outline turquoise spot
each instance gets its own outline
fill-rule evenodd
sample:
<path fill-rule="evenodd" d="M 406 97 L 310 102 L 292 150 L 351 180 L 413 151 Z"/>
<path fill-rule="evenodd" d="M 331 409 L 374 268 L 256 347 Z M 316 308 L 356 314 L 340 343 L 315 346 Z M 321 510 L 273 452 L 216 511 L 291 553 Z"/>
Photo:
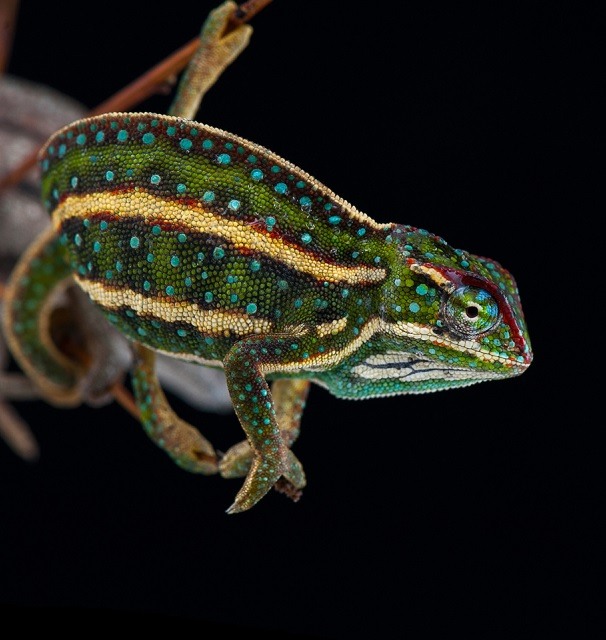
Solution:
<path fill-rule="evenodd" d="M 180 337 L 184 337 L 187 336 L 187 331 L 183 329 L 179 328 L 181 329 L 177 329 L 177 333 Z"/>
<path fill-rule="evenodd" d="M 276 165 L 273 165 L 271 168 L 271 172 L 274 173 L 278 173 L 280 171 L 280 167 Z"/>
<path fill-rule="evenodd" d="M 238 295 L 236 294 L 231 294 L 230 299 L 230 300 L 232 303 L 236 303 L 238 300 Z"/>
<path fill-rule="evenodd" d="M 195 128 L 191 128 L 190 130 L 190 134 L 193 136 L 197 136 L 198 134 L 198 130 Z"/>
<path fill-rule="evenodd" d="M 311 200 L 309 197 L 305 196 L 302 196 L 299 201 L 302 207 L 307 207 L 311 206 Z"/>
<path fill-rule="evenodd" d="M 305 182 L 301 180 L 300 180 L 296 182 L 296 187 L 301 188 L 305 187 Z"/>
<path fill-rule="evenodd" d="M 149 132 L 146 132 L 142 137 L 142 142 L 145 144 L 151 144 L 155 141 L 155 137 L 153 133 Z"/>
<path fill-rule="evenodd" d="M 186 185 L 182 183 L 178 183 L 176 187 L 177 192 L 182 194 L 183 193 L 186 191 Z"/>
<path fill-rule="evenodd" d="M 112 181 L 114 178 L 114 172 L 110 170 L 106 171 L 105 177 L 107 181 Z"/>
<path fill-rule="evenodd" d="M 214 297 L 212 292 L 208 291 L 207 291 L 204 296 L 204 300 L 208 303 L 212 302 L 213 298 Z"/>
<path fill-rule="evenodd" d="M 461 262 L 460 263 L 463 268 L 467 268 L 471 265 L 470 264 L 469 262 L 465 260 L 461 260 Z"/>
<path fill-rule="evenodd" d="M 205 339 L 205 343 L 209 345 L 212 345 L 214 343 L 214 339 L 211 337 L 206 337 Z"/>
<path fill-rule="evenodd" d="M 420 295 L 426 295 L 428 291 L 428 289 L 427 285 L 423 284 L 421 284 L 416 287 L 416 292 Z"/>
<path fill-rule="evenodd" d="M 230 142 L 226 142 L 224 145 L 225 148 L 229 150 L 233 150 L 234 146 L 234 144 Z"/>
<path fill-rule="evenodd" d="M 192 285 L 192 279 L 190 277 L 186 277 L 184 281 L 184 282 L 187 287 L 191 287 Z"/>
<path fill-rule="evenodd" d="M 101 221 L 99 224 L 100 231 L 101 230 L 106 230 L 108 227 L 108 225 L 107 221 Z"/>
<path fill-rule="evenodd" d="M 261 266 L 260 262 L 257 260 L 252 260 L 250 263 L 249 267 L 251 271 L 255 272 L 259 270 Z"/>
<path fill-rule="evenodd" d="M 226 279 L 226 281 L 230 284 L 237 282 L 237 277 L 232 275 L 228 275 Z"/>
<path fill-rule="evenodd" d="M 233 199 L 228 203 L 228 207 L 234 211 L 239 209 L 241 202 L 235 199 Z"/>
<path fill-rule="evenodd" d="M 207 202 L 211 202 L 214 200 L 215 196 L 214 192 L 212 191 L 206 191 L 203 195 L 203 200 Z"/>
<path fill-rule="evenodd" d="M 181 232 L 177 235 L 177 239 L 179 243 L 185 243 L 187 239 L 187 238 L 186 234 Z"/>
<path fill-rule="evenodd" d="M 274 190 L 279 194 L 283 195 L 287 193 L 287 186 L 284 182 L 280 182 L 275 185 Z"/>
<path fill-rule="evenodd" d="M 265 221 L 266 221 L 267 226 L 272 227 L 276 224 L 276 220 L 274 217 L 270 216 L 268 216 Z"/>
<path fill-rule="evenodd" d="M 168 136 L 174 136 L 176 133 L 176 127 L 172 126 L 169 126 L 166 131 Z"/>
<path fill-rule="evenodd" d="M 359 252 L 357 251 L 353 251 L 351 255 L 354 259 L 358 257 L 359 256 Z"/>
<path fill-rule="evenodd" d="M 302 299 L 298 298 L 294 301 L 294 304 L 295 308 L 301 308 L 303 304 L 303 303 Z"/>
<path fill-rule="evenodd" d="M 253 164 L 257 162 L 257 158 L 255 155 L 251 154 L 247 157 L 247 161 Z"/>
<path fill-rule="evenodd" d="M 123 267 L 121 261 L 116 261 L 115 266 L 117 271 L 120 272 L 122 271 Z"/>
<path fill-rule="evenodd" d="M 170 260 L 170 262 L 171 266 L 175 267 L 179 266 L 180 262 L 179 256 L 173 255 Z"/>
<path fill-rule="evenodd" d="M 213 257 L 216 259 L 220 259 L 224 257 L 225 253 L 224 249 L 220 247 L 216 247 L 213 251 Z"/>
<path fill-rule="evenodd" d="M 332 203 L 326 203 L 324 206 L 324 208 L 326 211 L 330 211 L 331 210 L 333 206 Z"/>
<path fill-rule="evenodd" d="M 357 235 L 361 237 L 365 235 L 366 231 L 366 229 L 365 228 L 361 228 L 357 231 Z"/>
<path fill-rule="evenodd" d="M 228 154 L 222 153 L 224 154 L 219 154 L 217 157 L 217 161 L 219 164 L 223 164 L 225 165 L 230 163 L 231 159 L 230 155 Z"/>
<path fill-rule="evenodd" d="M 82 242 L 82 237 L 79 235 L 81 234 L 75 234 L 74 238 L 74 242 L 77 246 L 81 246 Z"/>
<path fill-rule="evenodd" d="M 86 269 L 83 265 L 79 265 L 78 268 L 78 272 L 82 275 L 86 275 Z"/>
<path fill-rule="evenodd" d="M 349 294 L 350 293 L 348 289 L 344 288 L 341 292 L 342 297 L 347 298 Z"/>
<path fill-rule="evenodd" d="M 336 216 L 336 215 L 328 218 L 328 220 L 329 224 L 336 225 L 340 223 L 342 219 L 341 218 L 340 216 Z"/>
<path fill-rule="evenodd" d="M 134 174 L 134 170 L 132 169 L 127 169 L 125 173 L 127 177 L 132 177 Z"/>
<path fill-rule="evenodd" d="M 151 283 L 147 280 L 146 279 L 143 283 L 143 288 L 145 291 L 149 291 L 151 288 Z"/>
<path fill-rule="evenodd" d="M 111 279 L 113 276 L 113 272 L 111 270 L 107 270 L 105 273 L 105 278 L 107 279 Z"/>
<path fill-rule="evenodd" d="M 59 157 L 63 157 L 65 155 L 66 151 L 66 146 L 65 144 L 61 144 L 58 149 L 58 153 Z"/>
<path fill-rule="evenodd" d="M 199 252 L 197 255 L 198 262 L 199 261 L 203 261 L 205 257 L 205 254 L 203 252 Z"/>
<path fill-rule="evenodd" d="M 259 181 L 263 179 L 263 172 L 259 169 L 253 169 L 250 174 L 252 179 L 255 181 Z"/>
<path fill-rule="evenodd" d="M 105 136 L 104 132 L 102 131 L 98 131 L 95 136 L 95 141 L 98 143 L 102 142 L 104 140 Z M 85 137 L 83 141 L 81 144 L 84 144 L 85 140 Z"/>
<path fill-rule="evenodd" d="M 93 243 L 93 251 L 95 252 L 99 252 L 101 249 L 101 243 L 97 241 Z"/>
<path fill-rule="evenodd" d="M 284 291 L 288 289 L 288 282 L 285 280 L 278 280 L 277 283 L 278 288 Z"/>
<path fill-rule="evenodd" d="M 181 139 L 179 144 L 182 150 L 190 150 L 193 144 L 191 140 L 187 138 L 182 138 L 184 139 Z"/>
<path fill-rule="evenodd" d="M 130 247 L 134 249 L 139 247 L 140 241 L 138 237 L 134 236 L 130 238 Z"/>
<path fill-rule="evenodd" d="M 144 328 L 140 327 L 137 328 L 137 333 L 142 336 L 145 336 L 147 332 L 146 332 Z"/>
<path fill-rule="evenodd" d="M 168 285 L 165 289 L 166 294 L 170 296 L 174 295 L 175 291 L 174 287 L 170 285 Z"/>
<path fill-rule="evenodd" d="M 153 174 L 150 178 L 150 182 L 155 185 L 159 184 L 161 180 L 161 177 L 157 174 Z"/>
<path fill-rule="evenodd" d="M 399 278 L 395 278 L 394 281 L 395 286 L 399 287 L 401 284 L 401 279 Z"/>
<path fill-rule="evenodd" d="M 212 148 L 213 146 L 213 142 L 209 139 L 205 139 L 202 143 L 202 147 L 207 150 Z"/>
<path fill-rule="evenodd" d="M 254 303 L 249 303 L 246 307 L 246 312 L 249 314 L 254 314 L 257 310 L 257 305 Z"/>
<path fill-rule="evenodd" d="M 161 227 L 158 225 L 154 225 L 152 228 L 152 234 L 157 236 L 161 234 Z"/>
<path fill-rule="evenodd" d="M 123 129 L 119 131 L 117 135 L 117 140 L 121 142 L 123 142 L 127 140 L 128 138 L 128 132 L 125 130 Z"/>
<path fill-rule="evenodd" d="M 301 235 L 301 239 L 303 243 L 308 244 L 312 241 L 312 238 L 310 234 L 309 233 L 305 233 Z"/>
<path fill-rule="evenodd" d="M 419 303 L 413 302 L 409 304 L 409 310 L 414 313 L 417 313 L 420 309 Z"/>

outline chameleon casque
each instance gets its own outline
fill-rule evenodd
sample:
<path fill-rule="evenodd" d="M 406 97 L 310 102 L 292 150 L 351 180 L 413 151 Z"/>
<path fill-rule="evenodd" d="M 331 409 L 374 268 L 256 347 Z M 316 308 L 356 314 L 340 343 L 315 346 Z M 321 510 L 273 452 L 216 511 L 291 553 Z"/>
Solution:
<path fill-rule="evenodd" d="M 31 247 L 13 273 L 6 304 L 5 329 L 15 358 L 54 403 L 67 405 L 77 403 L 74 366 L 53 344 L 45 332 L 45 310 L 51 290 L 61 281 L 76 281 L 115 326 L 137 345 L 139 364 L 133 373 L 133 386 L 146 432 L 182 466 L 192 471 L 247 477 L 230 512 L 249 509 L 282 477 L 297 490 L 306 484 L 302 468 L 290 448 L 298 433 L 300 417 L 310 380 L 339 397 L 354 399 L 433 391 L 522 374 L 531 362 L 532 354 L 516 285 L 511 275 L 496 262 L 451 247 L 440 237 L 412 226 L 375 222 L 300 169 L 262 147 L 219 129 L 176 117 L 146 113 L 111 113 L 75 122 L 53 135 L 41 153 L 42 198 L 52 217 L 52 227 Z M 225 370 L 231 400 L 248 440 L 232 448 L 218 463 L 211 445 L 194 429 L 171 413 L 153 373 L 153 350 Z"/>

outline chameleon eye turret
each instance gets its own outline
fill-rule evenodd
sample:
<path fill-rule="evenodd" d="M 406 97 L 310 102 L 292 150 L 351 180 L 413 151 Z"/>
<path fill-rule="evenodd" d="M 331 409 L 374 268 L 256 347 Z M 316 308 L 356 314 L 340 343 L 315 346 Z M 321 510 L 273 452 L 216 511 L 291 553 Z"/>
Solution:
<path fill-rule="evenodd" d="M 249 509 L 282 477 L 298 492 L 306 483 L 302 467 L 290 449 L 298 433 L 300 417 L 310 381 L 324 386 L 337 396 L 355 399 L 431 391 L 517 375 L 529 366 L 532 356 L 517 288 L 511 275 L 497 263 L 451 247 L 443 239 L 424 230 L 397 224 L 375 222 L 302 170 L 259 145 L 213 127 L 183 119 L 150 113 L 112 113 L 77 121 L 53 135 L 41 154 L 43 200 L 52 216 L 53 230 L 17 269 L 6 299 L 5 326 L 13 354 L 36 381 L 51 377 L 55 385 L 39 385 L 56 394 L 70 381 L 59 360 L 38 337 L 46 293 L 56 280 L 71 276 L 121 332 L 141 349 L 149 349 L 208 366 L 223 367 L 234 408 L 248 439 L 223 456 L 218 467 L 224 477 L 247 476 L 230 513 Z M 191 427 L 173 417 L 153 381 L 153 363 L 143 350 L 133 383 L 146 431 L 185 468 L 204 473 L 216 471 L 213 448 Z M 23 300 L 31 290 L 37 295 L 29 302 Z"/>

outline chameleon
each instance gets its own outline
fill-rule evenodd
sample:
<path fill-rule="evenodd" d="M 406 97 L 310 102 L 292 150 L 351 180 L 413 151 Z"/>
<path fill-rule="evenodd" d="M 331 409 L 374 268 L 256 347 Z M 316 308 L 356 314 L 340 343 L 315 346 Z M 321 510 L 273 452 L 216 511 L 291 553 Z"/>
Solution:
<path fill-rule="evenodd" d="M 138 356 L 131 380 L 145 431 L 185 469 L 203 473 L 221 472 L 224 477 L 246 477 L 229 514 L 250 509 L 277 483 L 299 492 L 306 483 L 303 467 L 290 448 L 297 438 L 309 384 L 316 383 L 338 398 L 361 399 L 435 391 L 520 375 L 531 365 L 532 352 L 517 286 L 511 274 L 497 262 L 450 246 L 444 239 L 419 227 L 376 222 L 301 169 L 262 146 L 212 126 L 182 118 L 151 113 L 110 113 L 73 122 L 53 135 L 41 151 L 42 199 L 53 224 L 28 250 L 12 274 L 5 305 L 4 326 L 14 358 L 55 404 L 72 405 L 76 397 L 74 363 L 66 359 L 44 330 L 50 292 L 62 282 L 77 282 L 113 325 L 131 341 Z M 199 432 L 173 414 L 154 376 L 153 354 L 158 352 L 202 365 L 223 368 L 233 406 L 246 437 L 216 462 L 216 453 Z"/>

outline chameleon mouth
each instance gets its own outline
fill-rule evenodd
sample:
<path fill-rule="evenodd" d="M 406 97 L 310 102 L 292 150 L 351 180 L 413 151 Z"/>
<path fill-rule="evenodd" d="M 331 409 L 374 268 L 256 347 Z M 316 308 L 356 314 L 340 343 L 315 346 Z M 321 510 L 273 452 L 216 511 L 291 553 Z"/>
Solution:
<path fill-rule="evenodd" d="M 532 352 L 529 350 L 521 355 L 513 355 L 495 350 L 489 351 L 482 349 L 477 341 L 469 339 L 454 339 L 444 334 L 437 336 L 431 328 L 415 323 L 400 321 L 393 323 L 388 323 L 388 332 L 392 335 L 428 342 L 438 348 L 445 347 L 461 353 L 471 355 L 486 363 L 497 363 L 516 371 L 516 373 L 523 373 L 532 361 Z M 502 375 L 512 375 L 510 372 Z"/>

